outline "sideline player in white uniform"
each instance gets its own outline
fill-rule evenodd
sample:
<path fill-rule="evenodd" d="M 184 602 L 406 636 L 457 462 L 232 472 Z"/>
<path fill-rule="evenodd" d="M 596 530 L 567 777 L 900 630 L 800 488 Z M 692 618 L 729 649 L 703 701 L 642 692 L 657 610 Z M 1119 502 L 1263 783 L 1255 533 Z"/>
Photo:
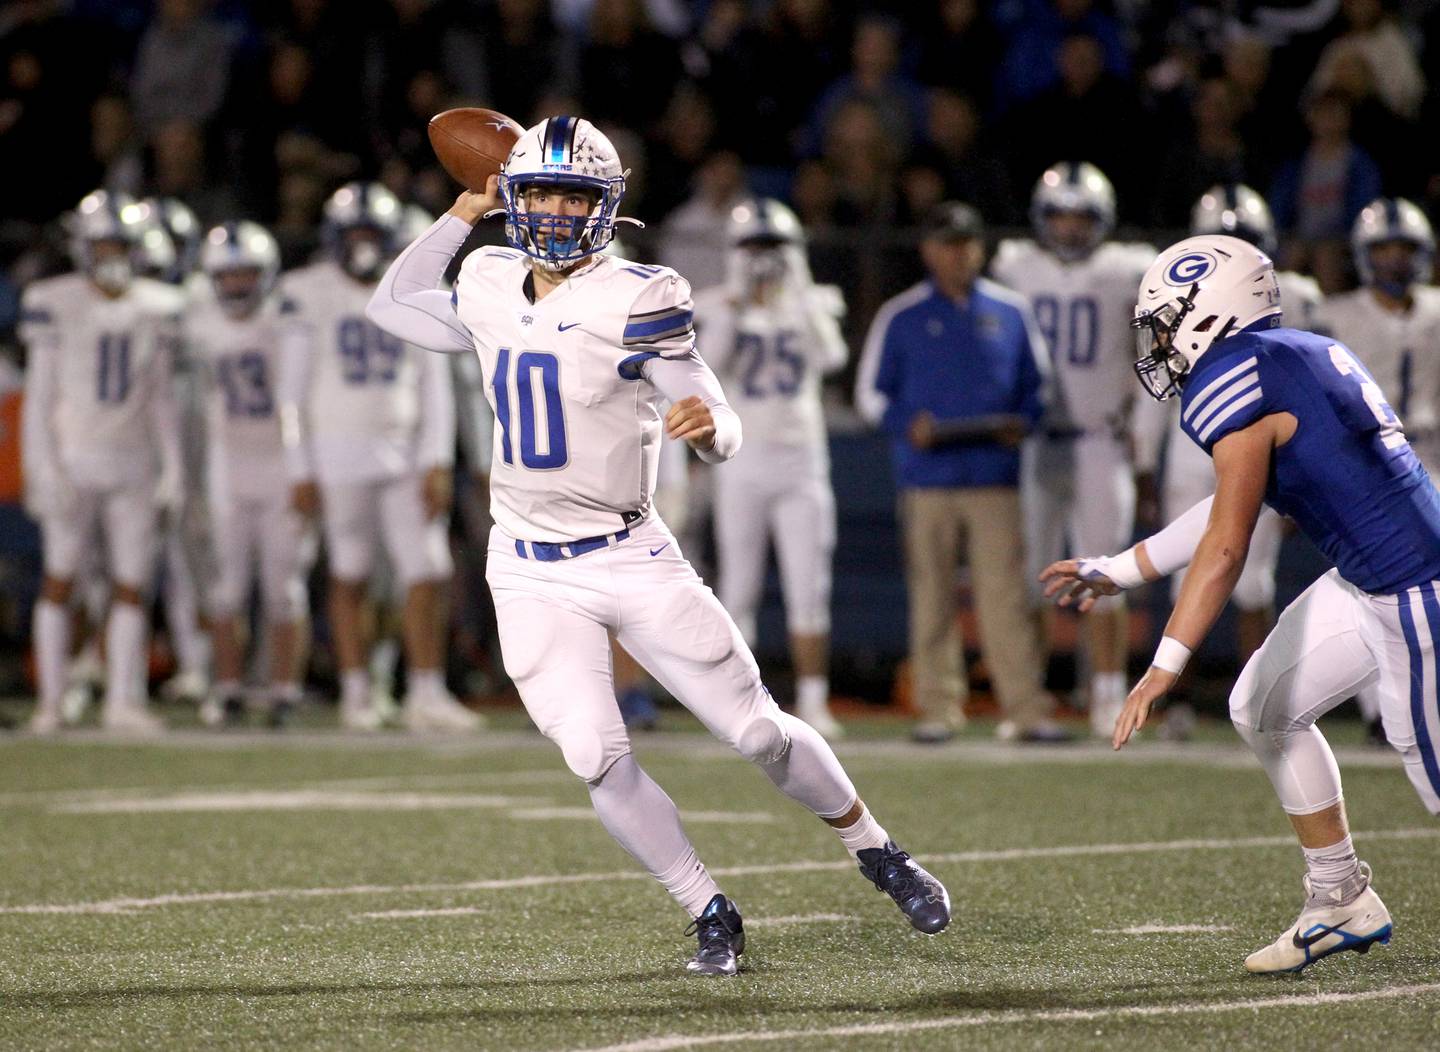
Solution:
<path fill-rule="evenodd" d="M 280 293 L 293 302 L 304 340 L 286 340 L 281 383 L 282 422 L 297 510 L 310 515 L 319 503 L 330 568 L 330 618 L 341 674 L 341 720 L 348 729 L 375 730 L 380 721 L 371 699 L 363 621 L 367 582 L 382 542 L 406 601 L 403 618 L 408 681 L 403 719 L 412 730 L 474 730 L 483 722 L 448 693 L 443 676 L 444 593 L 451 574 L 448 522 L 455 437 L 453 392 L 448 361 L 407 346 L 365 318 L 365 308 L 394 245 L 401 220 L 401 203 L 381 185 L 353 183 L 339 189 L 325 205 L 324 232 L 329 258 L 283 275 Z"/>
<path fill-rule="evenodd" d="M 1435 245 L 1433 230 L 1423 211 L 1407 199 L 1381 198 L 1364 208 L 1352 227 L 1351 242 L 1355 267 L 1362 283 L 1358 289 L 1326 298 L 1316 315 L 1322 328 L 1350 347 L 1383 388 L 1396 396 L 1395 407 L 1417 454 L 1432 472 L 1440 467 L 1440 289 L 1430 284 Z"/>
<path fill-rule="evenodd" d="M 165 701 L 198 704 L 206 697 L 210 682 L 211 646 L 201 616 L 198 580 L 202 576 L 206 555 L 204 548 L 204 418 L 199 402 L 194 359 L 184 342 L 176 348 L 174 385 L 186 479 L 184 506 L 164 524 L 161 541 L 161 601 L 167 632 L 178 666 L 175 673 L 159 687 Z M 148 198 L 139 202 L 141 234 L 137 251 L 138 273 L 181 289 L 190 303 L 208 297 L 205 279 L 196 269 L 203 231 L 193 211 L 174 198 Z"/>
<path fill-rule="evenodd" d="M 844 731 L 828 710 L 828 663 L 832 564 L 836 531 L 834 494 L 830 484 L 828 446 L 821 400 L 821 377 L 844 366 L 848 351 L 837 323 L 845 309 L 838 288 L 814 285 L 805 254 L 803 229 L 794 214 L 778 201 L 761 200 L 736 206 L 728 224 L 727 284 L 700 291 L 695 298 L 696 327 L 710 366 L 723 378 L 747 438 L 744 450 L 716 471 L 714 525 L 719 557 L 719 595 L 748 643 L 753 645 L 770 543 L 773 536 L 779 565 L 796 682 L 796 713 L 828 738 Z"/>
<path fill-rule="evenodd" d="M 1146 720 L 1152 706 L 1171 689 L 1188 658 L 1209 631 L 1238 579 L 1262 501 L 1291 518 L 1335 565 L 1282 613 L 1276 627 L 1239 676 L 1230 697 L 1231 720 L 1260 760 L 1299 839 L 1306 865 L 1306 902 L 1295 923 L 1273 943 L 1251 954 L 1244 963 L 1252 973 L 1296 972 L 1328 954 L 1389 942 L 1393 922 L 1351 840 L 1337 762 L 1315 721 L 1365 685 L 1378 687 L 1385 729 L 1426 809 L 1440 815 L 1440 717 L 1437 713 L 1436 649 L 1440 640 L 1440 493 L 1417 458 L 1383 392 L 1348 348 L 1326 336 L 1280 327 L 1280 293 L 1269 256 L 1236 237 L 1209 236 L 1186 239 L 1161 253 L 1142 282 L 1134 319 L 1139 338 L 1137 375 L 1157 400 L 1180 394 L 1185 434 L 1214 458 L 1217 491 L 1155 535 L 1119 555 L 1059 563 L 1047 568 L 1047 594 L 1059 593 L 1062 602 L 1152 581 L 1187 564 L 1192 567 L 1150 668 L 1131 692 L 1112 739 L 1118 750 Z"/>
<path fill-rule="evenodd" d="M 172 356 L 183 296 L 173 287 L 133 275 L 137 206 L 125 198 L 98 191 L 87 196 L 69 218 L 76 272 L 33 283 L 23 294 L 22 336 L 29 349 L 24 416 L 25 464 L 30 507 L 39 510 L 44 541 L 44 577 L 34 630 L 40 698 L 31 726 L 40 733 L 59 727 L 70 645 L 70 603 L 77 570 L 102 533 L 112 588 L 106 635 L 106 688 L 101 724 L 122 731 L 155 732 L 164 725 L 145 708 L 146 590 L 153 574 L 157 509 L 170 512 L 179 506 L 182 483 L 181 455 L 172 385 Z"/>
<path fill-rule="evenodd" d="M 1245 565 L 1231 597 L 1237 609 L 1237 635 L 1241 666 L 1259 648 L 1275 622 L 1275 578 L 1283 535 L 1283 520 L 1272 508 L 1264 507 L 1253 532 Z M 1256 191 L 1239 183 L 1213 186 L 1196 203 L 1192 211 L 1191 235 L 1224 234 L 1248 241 L 1273 258 L 1276 242 L 1274 226 L 1268 205 Z M 1166 518 L 1174 518 L 1215 491 L 1214 464 L 1201 448 L 1184 436 L 1177 405 L 1170 417 L 1170 432 L 1166 450 L 1164 501 Z M 1311 277 L 1288 271 L 1276 273 L 1284 319 L 1290 327 L 1313 331 L 1322 293 Z M 1178 601 L 1184 578 L 1183 568 L 1171 578 L 1172 601 Z"/>
<path fill-rule="evenodd" d="M 1116 219 L 1114 191 L 1106 175 L 1089 163 L 1062 162 L 1043 172 L 1034 189 L 1030 208 L 1035 240 L 1007 240 L 1000 243 L 991 267 L 995 280 L 1028 298 L 1051 353 L 1055 389 L 1045 419 L 1026 445 L 1022 478 L 1022 505 L 1032 582 L 1043 567 L 1073 551 L 1111 551 L 1129 542 L 1134 528 L 1137 484 L 1128 444 L 1134 398 L 1124 379 L 1130 364 L 1132 342 L 1128 327 L 1135 286 L 1154 255 L 1149 246 L 1106 241 Z M 1128 615 L 1123 598 L 1104 600 L 1087 619 L 1092 732 L 1108 737 L 1125 697 L 1125 674 L 1128 652 Z"/>
<path fill-rule="evenodd" d="M 280 249 L 268 231 L 251 221 L 218 225 L 205 236 L 199 263 L 212 288 L 187 309 L 184 331 L 187 347 L 203 380 L 207 502 L 212 564 L 217 572 L 207 591 L 215 653 L 215 685 L 202 710 L 206 722 L 243 719 L 243 628 L 252 585 L 258 581 L 262 625 L 267 626 L 271 724 L 281 726 L 300 699 L 300 666 L 307 609 L 306 579 L 314 546 L 305 522 L 291 504 L 278 409 L 277 380 L 288 320 L 287 305 L 275 292 Z"/>
<path fill-rule="evenodd" d="M 392 265 L 371 303 L 370 316 L 397 336 L 441 352 L 479 354 L 497 421 L 491 479 L 494 517 L 487 575 L 496 603 L 504 662 L 533 721 L 559 747 L 569 768 L 587 783 L 596 813 L 609 833 L 666 888 L 691 918 L 700 945 L 688 968 L 702 974 L 735 974 L 745 941 L 741 917 L 699 861 L 670 798 L 636 764 L 614 695 L 609 632 L 718 737 L 760 766 L 778 787 L 835 828 L 867 877 L 894 899 L 916 928 L 934 934 L 950 920 L 944 888 L 895 845 L 863 805 L 827 743 L 811 726 L 777 708 L 733 620 L 691 568 L 651 504 L 662 428 L 660 402 L 672 401 L 662 427 L 713 464 L 735 455 L 741 430 L 712 373 L 695 352 L 689 285 L 674 271 L 599 254 L 612 237 L 626 178 L 611 142 L 583 118 L 551 117 L 522 134 L 485 195 L 468 193 Z M 503 204 L 509 249 L 481 248 L 465 258 L 453 297 L 435 287 L 477 220 Z"/>

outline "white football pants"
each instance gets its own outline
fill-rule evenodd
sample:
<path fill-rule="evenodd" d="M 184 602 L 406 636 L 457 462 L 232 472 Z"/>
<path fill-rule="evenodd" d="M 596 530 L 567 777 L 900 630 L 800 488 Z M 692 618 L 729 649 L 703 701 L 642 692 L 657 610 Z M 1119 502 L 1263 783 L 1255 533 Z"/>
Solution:
<path fill-rule="evenodd" d="M 146 482 L 137 486 L 109 491 L 77 486 L 47 509 L 42 519 L 44 571 L 51 577 L 74 580 L 81 569 L 94 565 L 93 554 L 98 542 L 103 539 L 106 565 L 114 582 L 143 591 L 151 587 L 155 561 L 157 514 L 154 502 L 154 483 Z"/>
<path fill-rule="evenodd" d="M 714 524 L 719 560 L 719 597 L 751 645 L 755 641 L 757 612 L 761 601 L 770 543 L 773 537 L 780 573 L 788 629 L 791 635 L 821 635 L 829 632 L 833 557 L 836 533 L 835 499 L 823 458 L 811 449 L 775 446 L 753 449 L 714 470 L 716 493 Z"/>
<path fill-rule="evenodd" d="M 211 506 L 212 532 L 218 576 L 210 595 L 212 610 L 218 616 L 233 616 L 245 608 L 253 583 L 258 579 L 261 606 L 267 623 L 300 621 L 307 612 L 306 577 L 314 557 L 314 539 L 301 517 L 290 507 L 288 494 L 281 490 L 267 499 L 239 498 Z"/>
<path fill-rule="evenodd" d="M 1246 562 L 1232 595 L 1232 601 L 1242 611 L 1258 611 L 1271 609 L 1275 602 L 1275 577 L 1283 535 L 1283 520 L 1273 509 L 1263 505 L 1251 539 Z M 1214 466 L 1209 456 L 1176 426 L 1171 429 L 1166 462 L 1164 496 L 1165 520 L 1171 521 L 1215 491 Z M 1171 602 L 1177 601 L 1185 570 L 1171 576 Z"/>
<path fill-rule="evenodd" d="M 762 682 L 758 667 L 732 619 L 685 559 L 669 529 L 653 513 L 624 540 L 571 559 L 543 562 L 517 555 L 516 542 L 497 528 L 492 530 L 486 572 L 495 603 L 504 664 L 533 722 L 560 747 L 568 768 L 588 783 L 597 782 L 631 747 L 613 690 L 610 635 L 719 739 L 762 768 L 782 791 L 824 818 L 842 816 L 856 801 L 855 789 L 822 739 L 803 723 L 780 710 Z"/>
<path fill-rule="evenodd" d="M 1440 681 L 1435 640 L 1440 637 L 1440 594 L 1434 581 L 1393 596 L 1370 595 L 1348 583 L 1332 568 L 1286 608 L 1266 642 L 1250 659 L 1233 688 L 1230 700 L 1231 717 L 1241 735 L 1256 751 L 1287 813 L 1307 814 L 1325 809 L 1342 799 L 1339 772 L 1333 754 L 1314 721 L 1363 687 L 1374 688 L 1388 741 L 1402 754 L 1406 773 L 1430 813 L 1440 814 L 1440 714 L 1437 710 L 1437 685 Z"/>
<path fill-rule="evenodd" d="M 380 481 L 343 484 L 322 484 L 322 518 L 331 576 L 343 581 L 364 581 L 371 575 L 381 543 L 402 589 L 423 581 L 449 579 L 453 569 L 448 544 L 448 517 L 427 519 L 422 497 L 422 475 L 418 472 Z"/>
<path fill-rule="evenodd" d="M 1028 582 L 1034 597 L 1040 597 L 1038 574 L 1051 562 L 1070 557 L 1117 553 L 1129 546 L 1134 526 L 1136 496 L 1133 473 L 1125 443 L 1107 434 L 1089 434 L 1061 441 L 1039 437 L 1027 441 L 1022 460 L 1022 510 L 1025 534 Z M 1102 609 L 1123 604 L 1123 596 L 1101 598 L 1097 606 Z"/>

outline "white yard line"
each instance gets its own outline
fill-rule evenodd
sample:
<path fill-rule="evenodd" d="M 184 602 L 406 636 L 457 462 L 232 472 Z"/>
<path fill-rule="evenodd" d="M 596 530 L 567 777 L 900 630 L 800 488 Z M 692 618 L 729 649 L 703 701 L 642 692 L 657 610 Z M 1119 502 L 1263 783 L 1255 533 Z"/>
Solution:
<path fill-rule="evenodd" d="M 454 809 L 501 809 L 525 806 L 536 802 L 535 798 L 484 794 L 452 794 L 381 792 L 355 792 L 339 790 L 305 789 L 284 791 L 258 791 L 225 793 L 205 792 L 177 795 L 104 799 L 62 804 L 51 809 L 51 813 L 79 815 L 212 812 L 325 811 L 334 810 L 395 811 Z"/>
<path fill-rule="evenodd" d="M 491 912 L 483 907 L 464 906 L 432 909 L 392 910 L 366 912 L 354 915 L 356 919 L 377 920 L 406 919 L 417 919 L 458 916 L 470 916 Z M 763 917 L 745 919 L 746 928 L 780 926 L 814 923 L 834 923 L 859 921 L 855 916 L 830 913 L 786 916 L 769 918 Z"/>
<path fill-rule="evenodd" d="M 47 903 L 0 906 L 0 914 L 95 914 L 118 913 L 159 906 L 345 896 L 500 890 L 619 881 L 651 880 L 647 873 L 628 871 L 528 876 L 443 884 L 363 885 L 175 893 L 143 898 L 131 897 L 71 903 Z M 1166 841 L 1073 845 L 925 854 L 922 860 L 928 865 L 1000 862 L 1034 859 L 1107 856 L 1185 851 L 1229 850 L 1294 846 L 1294 838 L 1288 835 L 1238 838 L 1190 839 Z M 851 871 L 854 867 L 853 861 L 817 860 L 716 868 L 709 871 L 719 877 L 829 871 Z M 1424 840 L 1440 838 L 1440 828 L 1422 827 L 1356 833 L 1361 843 L 1374 840 Z"/>
<path fill-rule="evenodd" d="M 748 825 L 775 823 L 778 819 L 774 815 L 767 812 L 685 811 L 681 813 L 685 823 L 731 824 Z M 513 810 L 508 812 L 509 817 L 525 820 L 594 820 L 595 813 L 592 807 L 534 807 Z"/>
<path fill-rule="evenodd" d="M 737 1031 L 721 1034 L 660 1036 L 605 1046 L 585 1048 L 579 1052 L 663 1052 L 707 1046 L 767 1042 L 803 1043 L 820 1039 L 902 1034 L 980 1026 L 1007 1026 L 1030 1023 L 1070 1023 L 1154 1017 L 1214 1014 L 1238 1011 L 1258 1011 L 1275 1008 L 1315 1007 L 1440 994 L 1440 982 L 1391 987 L 1346 993 L 1317 993 L 1211 1002 L 1187 1002 L 1165 1005 L 1135 1005 L 1104 1008 L 981 1012 L 930 1019 L 840 1026 L 811 1029 Z"/>
<path fill-rule="evenodd" d="M 1135 935 L 1212 933 L 1225 932 L 1234 930 L 1233 926 L 1223 925 L 1181 924 L 1169 925 L 1152 923 L 1122 928 L 1104 929 L 1092 929 L 1092 934 L 1107 935 Z"/>

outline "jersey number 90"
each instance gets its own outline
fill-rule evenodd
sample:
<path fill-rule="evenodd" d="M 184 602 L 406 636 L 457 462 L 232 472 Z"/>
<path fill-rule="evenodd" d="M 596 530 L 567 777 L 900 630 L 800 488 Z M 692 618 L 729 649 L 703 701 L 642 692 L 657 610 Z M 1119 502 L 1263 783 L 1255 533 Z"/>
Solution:
<path fill-rule="evenodd" d="M 501 458 L 506 465 L 514 465 L 513 424 L 518 425 L 520 461 L 529 470 L 554 470 L 562 468 L 568 463 L 568 443 L 560 385 L 560 363 L 554 354 L 537 351 L 512 352 L 511 348 L 500 348 L 492 384 L 497 419 L 501 428 Z M 512 414 L 511 387 L 513 379 L 515 401 Z"/>

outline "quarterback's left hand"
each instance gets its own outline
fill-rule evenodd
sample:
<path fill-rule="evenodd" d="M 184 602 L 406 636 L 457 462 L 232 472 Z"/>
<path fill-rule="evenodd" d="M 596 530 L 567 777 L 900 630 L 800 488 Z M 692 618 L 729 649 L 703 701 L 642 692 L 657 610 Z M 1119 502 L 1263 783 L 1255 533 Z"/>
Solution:
<path fill-rule="evenodd" d="M 667 434 L 673 439 L 686 441 L 697 451 L 707 451 L 714 447 L 716 434 L 714 421 L 710 408 L 697 396 L 691 396 L 673 404 L 667 413 L 665 422 Z"/>
<path fill-rule="evenodd" d="M 1115 725 L 1112 740 L 1113 749 L 1118 750 L 1129 741 L 1134 732 L 1144 726 L 1153 705 L 1171 689 L 1179 677 L 1174 673 L 1151 666 L 1129 694 Z"/>
<path fill-rule="evenodd" d="M 424 475 L 422 485 L 422 499 L 427 519 L 433 520 L 447 513 L 451 506 L 453 494 L 453 479 L 451 470 L 442 466 L 436 466 L 429 469 Z"/>

